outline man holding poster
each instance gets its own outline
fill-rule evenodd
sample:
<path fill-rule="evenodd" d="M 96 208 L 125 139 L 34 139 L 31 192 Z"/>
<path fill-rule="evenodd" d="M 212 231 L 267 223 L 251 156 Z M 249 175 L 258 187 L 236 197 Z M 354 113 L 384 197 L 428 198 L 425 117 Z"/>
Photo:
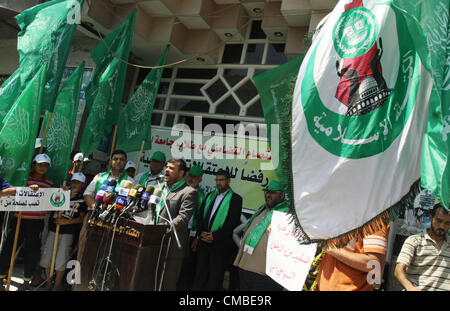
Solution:
<path fill-rule="evenodd" d="M 43 232 L 45 212 L 22 212 L 21 229 L 19 235 L 19 242 L 25 239 L 24 250 L 24 274 L 23 278 L 24 282 L 18 290 L 25 290 L 29 289 L 30 281 L 37 267 L 40 256 L 41 240 L 39 235 Z M 53 188 L 53 182 L 45 176 L 50 165 L 51 161 L 49 156 L 45 154 L 39 154 L 34 157 L 32 164 L 32 170 L 28 179 L 27 186 L 37 185 L 41 188 Z M 6 278 L 10 263 L 14 239 L 14 235 L 16 227 L 16 216 L 11 226 L 8 226 L 8 230 L 4 232 L 5 236 L 5 242 L 1 245 L 0 256 L 0 280 Z"/>
<path fill-rule="evenodd" d="M 240 290 L 245 291 L 265 290 L 268 291 L 282 290 L 284 288 L 266 274 L 266 256 L 270 226 L 272 217 L 273 211 L 288 212 L 289 206 L 285 198 L 285 193 L 280 182 L 273 180 L 264 190 L 265 204 L 258 208 L 256 212 L 248 221 L 234 265 L 239 268 Z"/>

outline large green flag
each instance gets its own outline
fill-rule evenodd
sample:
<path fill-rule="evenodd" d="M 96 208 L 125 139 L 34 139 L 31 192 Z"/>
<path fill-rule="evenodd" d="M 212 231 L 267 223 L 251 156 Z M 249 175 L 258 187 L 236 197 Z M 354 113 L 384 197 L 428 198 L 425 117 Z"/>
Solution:
<path fill-rule="evenodd" d="M 97 64 L 97 68 L 89 85 L 87 86 L 85 94 L 87 106 L 89 110 L 89 115 L 84 130 L 80 146 L 81 151 L 86 155 L 92 153 L 99 144 L 103 135 L 110 133 L 113 125 L 117 124 L 123 95 L 123 90 L 126 73 L 127 65 L 124 61 L 128 60 L 133 33 L 136 10 L 134 9 L 125 22 L 102 40 L 97 45 L 91 53 L 92 57 Z"/>
<path fill-rule="evenodd" d="M 15 186 L 25 186 L 29 176 L 30 165 L 34 151 L 34 147 L 38 129 L 45 82 L 46 76 L 47 64 L 44 64 L 27 86 L 3 120 L 0 132 L 0 175 L 11 184 Z"/>
<path fill-rule="evenodd" d="M 267 134 L 271 149 L 272 157 L 278 154 L 278 165 L 276 165 L 275 170 L 278 178 L 282 183 L 285 188 L 289 198 L 292 198 L 291 152 L 290 148 L 291 142 L 291 133 L 290 129 L 291 121 L 291 114 L 293 95 L 298 73 L 304 54 L 302 54 L 282 65 L 258 75 L 253 78 L 256 87 L 259 93 L 264 113 L 264 117 L 267 125 Z M 279 129 L 272 135 L 272 130 L 276 130 L 273 126 L 279 126 Z M 272 148 L 279 148 L 279 150 L 272 150 Z M 278 136 L 275 136 L 277 131 Z"/>
<path fill-rule="evenodd" d="M 67 80 L 57 96 L 56 103 L 50 121 L 46 139 L 47 154 L 50 156 L 52 163 L 46 175 L 53 181 L 56 186 L 60 186 L 66 178 L 68 171 L 75 124 L 79 101 L 84 70 L 84 61 L 71 75 Z M 44 127 L 46 126 L 49 113 L 48 111 L 42 125 Z"/>
<path fill-rule="evenodd" d="M 13 75 L 14 79 L 11 79 L 12 87 L 8 89 L 1 88 L 0 93 L 0 97 L 2 101 L 0 108 L 1 110 L 0 115 L 4 115 L 12 106 L 19 95 L 27 85 L 28 82 L 42 66 L 43 63 L 48 63 L 48 71 L 46 74 L 47 79 L 45 87 L 42 109 L 52 110 L 58 89 L 69 53 L 74 33 L 77 26 L 72 15 L 80 14 L 80 9 L 82 4 L 82 0 L 54 0 L 33 7 L 25 11 L 15 18 L 21 30 L 18 36 L 19 70 Z M 9 92 L 7 96 L 2 95 L 3 92 Z"/>
<path fill-rule="evenodd" d="M 161 78 L 163 72 L 163 68 L 157 68 L 151 70 L 145 79 L 130 99 L 126 106 L 120 114 L 117 130 L 117 140 L 118 148 L 128 152 L 135 151 L 139 151 L 144 140 L 145 142 L 144 150 L 151 149 L 151 140 L 147 138 L 151 137 L 151 119 L 154 105 Z M 159 67 L 165 64 L 169 49 L 168 45 L 155 66 Z"/>
<path fill-rule="evenodd" d="M 427 35 L 427 42 L 429 47 L 431 64 L 431 73 L 434 83 L 429 102 L 428 122 L 423 141 L 421 167 L 421 181 L 423 187 L 433 192 L 438 199 L 448 210 L 449 206 L 449 181 L 450 177 L 449 168 L 449 157 L 450 141 L 449 137 L 450 129 L 450 50 L 449 45 L 450 33 L 449 14 L 450 0 L 435 0 L 423 1 L 418 3 L 406 0 L 397 0 L 396 2 L 406 11 L 413 15 L 419 22 Z"/>

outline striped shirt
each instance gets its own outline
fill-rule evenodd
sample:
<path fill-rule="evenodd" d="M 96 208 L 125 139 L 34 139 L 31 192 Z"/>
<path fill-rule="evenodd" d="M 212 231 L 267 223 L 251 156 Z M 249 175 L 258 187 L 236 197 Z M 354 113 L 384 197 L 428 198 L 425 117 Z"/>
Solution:
<path fill-rule="evenodd" d="M 50 188 L 54 187 L 54 185 L 52 181 L 46 177 L 40 178 L 38 178 L 30 174 L 26 186 L 29 186 L 35 184 L 39 186 L 39 188 Z M 45 212 L 22 212 L 22 218 L 25 219 L 43 219 L 45 216 Z M 14 214 L 17 218 L 18 214 L 18 213 Z"/>
<path fill-rule="evenodd" d="M 423 290 L 450 291 L 450 249 L 448 246 L 448 241 L 444 240 L 439 248 L 435 241 L 425 232 L 410 236 L 405 240 L 396 263 L 404 263 L 407 267 L 405 271 L 408 278 L 411 283 Z"/>

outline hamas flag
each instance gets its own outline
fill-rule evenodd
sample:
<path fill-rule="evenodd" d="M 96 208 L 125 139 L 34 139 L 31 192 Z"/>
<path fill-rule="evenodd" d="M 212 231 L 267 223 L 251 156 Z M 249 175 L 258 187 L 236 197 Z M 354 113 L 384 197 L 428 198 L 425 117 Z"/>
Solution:
<path fill-rule="evenodd" d="M 346 0 L 338 3 L 317 34 L 300 68 L 294 94 L 292 109 L 292 158 L 293 192 L 296 217 L 304 233 L 313 241 L 328 240 L 332 243 L 346 243 L 358 229 L 364 234 L 370 234 L 382 228 L 389 223 L 388 209 L 396 204 L 407 195 L 420 178 L 422 142 L 428 118 L 428 105 L 434 86 L 431 74 L 429 52 L 426 35 L 416 19 L 392 1 L 376 1 Z"/>
<path fill-rule="evenodd" d="M 160 83 L 161 78 L 164 68 L 162 67 L 165 63 L 169 50 L 169 45 L 168 45 L 155 66 L 160 68 L 153 68 L 149 73 L 136 91 L 132 96 L 125 107 L 122 111 L 119 118 L 117 130 L 117 142 L 118 148 L 127 152 L 138 151 L 140 150 L 142 142 L 145 141 L 145 150 L 151 149 L 151 121 L 153 109 Z"/>
<path fill-rule="evenodd" d="M 50 157 L 52 162 L 50 167 L 47 172 L 46 176 L 52 180 L 56 186 L 61 186 L 66 179 L 71 160 L 70 155 L 71 155 L 73 136 L 79 101 L 84 70 L 85 62 L 83 61 L 81 65 L 74 71 L 66 81 L 59 92 L 56 101 L 53 113 L 52 113 L 46 138 L 47 153 Z M 44 129 L 50 116 L 48 111 L 42 123 Z"/>
<path fill-rule="evenodd" d="M 136 14 L 136 9 L 133 10 L 124 22 L 99 42 L 91 53 L 91 55 L 97 65 L 94 75 L 85 92 L 86 103 L 89 111 L 89 114 L 84 129 L 80 145 L 81 152 L 87 156 L 93 152 L 99 145 L 103 135 L 110 133 L 113 126 L 117 124 L 119 118 L 127 67 L 127 63 L 130 51 Z"/>
<path fill-rule="evenodd" d="M 46 2 L 28 9 L 16 16 L 17 23 L 21 29 L 18 35 L 17 44 L 17 48 L 19 55 L 19 68 L 0 89 L 0 119 L 1 121 L 31 80 L 44 63 L 47 63 L 46 82 L 44 92 L 44 97 L 41 108 L 52 112 L 56 96 L 70 50 L 73 38 L 77 25 L 74 18 L 80 11 L 83 1 L 81 0 L 54 0 Z"/>
<path fill-rule="evenodd" d="M 26 87 L 1 123 L 0 136 L 0 175 L 8 182 L 15 187 L 25 186 L 28 179 L 32 158 L 34 151 L 34 147 L 39 125 L 39 121 L 44 92 L 47 64 L 44 64 L 34 77 L 28 83 Z"/>

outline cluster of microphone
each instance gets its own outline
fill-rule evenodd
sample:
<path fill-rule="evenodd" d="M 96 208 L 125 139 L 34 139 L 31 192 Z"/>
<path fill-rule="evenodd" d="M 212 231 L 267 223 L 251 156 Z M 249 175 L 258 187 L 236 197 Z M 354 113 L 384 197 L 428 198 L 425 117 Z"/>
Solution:
<path fill-rule="evenodd" d="M 156 206 L 159 204 L 162 193 L 161 189 L 155 189 L 155 186 L 150 185 L 145 188 L 141 185 L 137 183 L 133 188 L 131 181 L 125 180 L 120 183 L 120 187 L 116 190 L 117 180 L 105 180 L 98 191 L 95 196 L 95 205 L 88 222 L 92 225 L 100 221 L 104 224 L 115 224 L 120 217 L 132 218 L 135 214 L 148 210 L 149 214 L 148 220 L 152 221 L 156 212 Z"/>

